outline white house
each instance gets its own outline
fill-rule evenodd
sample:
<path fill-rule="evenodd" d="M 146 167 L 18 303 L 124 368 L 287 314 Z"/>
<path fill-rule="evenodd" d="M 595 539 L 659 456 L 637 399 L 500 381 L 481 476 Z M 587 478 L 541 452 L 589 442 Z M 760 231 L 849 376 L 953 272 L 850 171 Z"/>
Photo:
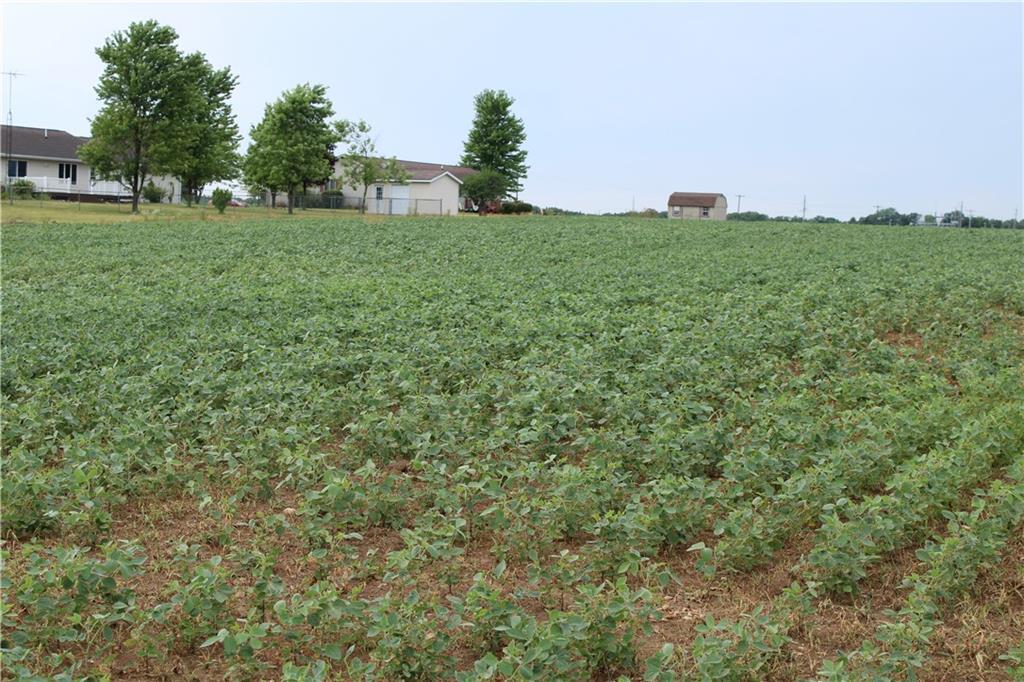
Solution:
<path fill-rule="evenodd" d="M 107 201 L 130 200 L 131 192 L 117 182 L 99 180 L 93 177 L 89 166 L 81 161 L 77 150 L 90 139 L 76 136 L 62 130 L 2 125 L 0 129 L 0 145 L 4 162 L 4 185 L 17 180 L 27 180 L 33 183 L 35 191 L 48 194 L 51 198 L 90 201 Z M 170 202 L 181 203 L 180 183 L 169 177 L 154 177 L 153 182 L 164 189 Z"/>
<path fill-rule="evenodd" d="M 463 179 L 476 171 L 467 167 L 399 160 L 408 175 L 408 179 L 405 183 L 383 182 L 371 185 L 366 193 L 366 209 L 368 213 L 391 215 L 453 215 L 468 206 L 459 194 Z M 328 183 L 326 189 L 341 192 L 345 206 L 358 207 L 363 197 L 363 186 L 352 188 L 341 180 L 339 163 L 335 164 L 335 178 Z"/>

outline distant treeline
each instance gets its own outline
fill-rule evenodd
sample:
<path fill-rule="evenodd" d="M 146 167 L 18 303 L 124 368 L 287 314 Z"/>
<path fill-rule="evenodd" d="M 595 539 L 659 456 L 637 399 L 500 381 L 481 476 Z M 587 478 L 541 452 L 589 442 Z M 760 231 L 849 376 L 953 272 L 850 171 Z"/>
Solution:
<path fill-rule="evenodd" d="M 914 212 L 903 214 L 893 208 L 886 208 L 860 218 L 852 217 L 847 222 L 851 224 L 876 225 L 937 225 L 971 227 L 983 227 L 1017 229 L 1024 229 L 1024 220 L 1006 220 L 976 216 L 967 216 L 956 210 L 938 216 L 931 214 L 921 214 Z M 844 222 L 836 218 L 820 215 L 805 219 L 798 216 L 781 216 L 771 217 L 766 214 L 753 211 L 729 213 L 726 219 L 737 221 L 805 222 L 818 223 L 837 223 Z"/>
<path fill-rule="evenodd" d="M 813 223 L 836 224 L 841 223 L 871 225 L 891 225 L 895 226 L 930 225 L 1024 229 L 1024 220 L 1007 220 L 965 215 L 956 210 L 938 216 L 931 214 L 901 213 L 894 208 L 886 208 L 860 218 L 853 217 L 846 221 L 834 217 L 819 215 L 805 219 L 798 216 L 770 216 L 764 213 L 752 211 L 730 213 L 726 216 L 728 221 Z M 667 211 L 661 211 L 651 208 L 641 210 L 598 214 L 603 217 L 623 217 L 668 218 Z M 597 215 L 556 207 L 545 207 L 541 211 L 544 215 L 565 216 Z M 538 211 L 535 207 L 533 213 Z"/>
<path fill-rule="evenodd" d="M 582 216 L 586 215 L 593 216 L 598 215 L 602 217 L 630 217 L 653 218 L 668 218 L 667 211 L 661 211 L 651 208 L 647 208 L 639 211 L 609 212 L 599 214 L 595 214 L 555 207 L 545 207 L 541 212 L 546 215 L 563 216 Z"/>

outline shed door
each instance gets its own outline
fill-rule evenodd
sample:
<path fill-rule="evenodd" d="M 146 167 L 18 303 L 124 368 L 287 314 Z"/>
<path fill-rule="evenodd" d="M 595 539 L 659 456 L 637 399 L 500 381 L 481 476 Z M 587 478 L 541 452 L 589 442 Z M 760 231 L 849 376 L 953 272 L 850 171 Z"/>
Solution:
<path fill-rule="evenodd" d="M 391 209 L 391 214 L 396 215 L 408 215 L 410 208 L 410 189 L 409 185 L 390 185 Z"/>

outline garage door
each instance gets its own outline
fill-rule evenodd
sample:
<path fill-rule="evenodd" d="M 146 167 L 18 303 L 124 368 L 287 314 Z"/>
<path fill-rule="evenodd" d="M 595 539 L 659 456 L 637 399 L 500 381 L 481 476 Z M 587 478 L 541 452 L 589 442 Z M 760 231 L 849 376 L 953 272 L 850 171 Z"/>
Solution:
<path fill-rule="evenodd" d="M 391 214 L 396 215 L 408 215 L 410 208 L 410 187 L 407 185 L 390 185 L 391 207 Z"/>

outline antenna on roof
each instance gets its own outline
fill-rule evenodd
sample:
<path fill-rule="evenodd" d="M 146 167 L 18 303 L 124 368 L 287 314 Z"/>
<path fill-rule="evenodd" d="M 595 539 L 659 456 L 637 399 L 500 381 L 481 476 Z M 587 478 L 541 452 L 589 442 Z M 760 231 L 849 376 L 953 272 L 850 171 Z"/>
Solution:
<path fill-rule="evenodd" d="M 7 102 L 8 106 L 7 119 L 7 138 L 4 145 L 8 162 L 8 171 L 12 154 L 11 146 L 13 139 L 13 115 L 12 111 L 13 89 L 13 82 L 15 77 L 26 75 L 22 73 L 14 71 L 5 71 L 1 74 L 8 76 L 8 87 Z M 7 172 L 7 194 L 10 202 L 13 206 L 12 179 Z"/>

